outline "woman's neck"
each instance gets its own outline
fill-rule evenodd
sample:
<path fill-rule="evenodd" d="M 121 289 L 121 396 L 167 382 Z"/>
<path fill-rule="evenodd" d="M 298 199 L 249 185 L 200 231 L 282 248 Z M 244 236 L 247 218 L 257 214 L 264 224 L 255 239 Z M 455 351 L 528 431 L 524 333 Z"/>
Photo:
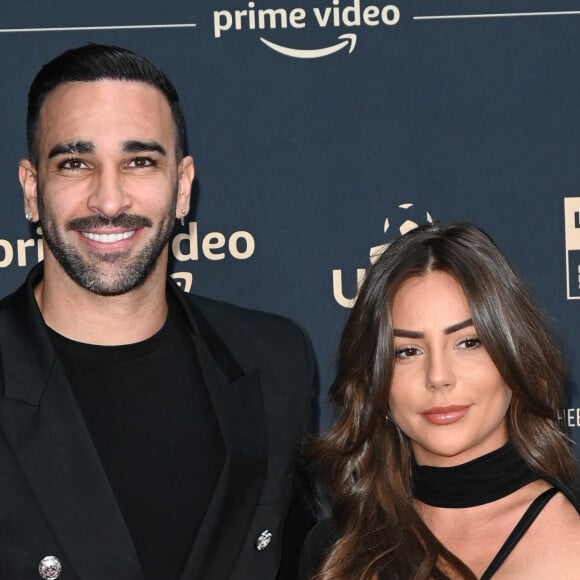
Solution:
<path fill-rule="evenodd" d="M 420 466 L 413 459 L 412 470 L 413 495 L 416 499 L 430 506 L 457 508 L 472 507 L 495 501 L 504 497 L 540 478 L 524 461 L 509 441 L 504 446 L 485 455 L 463 464 L 451 467 Z"/>

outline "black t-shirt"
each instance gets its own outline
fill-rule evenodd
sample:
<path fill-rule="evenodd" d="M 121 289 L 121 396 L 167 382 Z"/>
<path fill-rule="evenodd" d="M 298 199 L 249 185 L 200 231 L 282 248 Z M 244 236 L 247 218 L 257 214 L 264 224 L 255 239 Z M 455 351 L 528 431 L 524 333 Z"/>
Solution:
<path fill-rule="evenodd" d="M 196 534 L 214 490 L 223 465 L 225 454 L 224 444 L 211 400 L 198 364 L 187 324 L 180 314 L 177 304 L 170 297 L 168 318 L 162 329 L 149 339 L 135 344 L 116 346 L 91 345 L 72 341 L 50 330 L 50 334 L 59 359 L 64 368 L 138 553 L 146 578 L 167 580 L 179 578 L 191 550 Z"/>

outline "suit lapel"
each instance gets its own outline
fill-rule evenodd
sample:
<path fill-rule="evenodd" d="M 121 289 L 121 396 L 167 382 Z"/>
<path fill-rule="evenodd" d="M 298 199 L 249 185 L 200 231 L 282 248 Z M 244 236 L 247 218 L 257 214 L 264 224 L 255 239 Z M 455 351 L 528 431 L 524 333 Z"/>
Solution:
<path fill-rule="evenodd" d="M 252 518 L 265 480 L 267 464 L 267 436 L 261 386 L 258 371 L 243 371 L 221 340 L 197 308 L 188 302 L 185 307 L 190 316 L 195 332 L 193 339 L 199 361 L 217 416 L 226 448 L 226 457 L 216 488 L 196 537 L 194 545 L 182 577 L 184 579 L 210 578 L 214 580 L 224 580 L 228 578 L 243 547 Z"/>
<path fill-rule="evenodd" d="M 46 517 L 67 557 L 81 578 L 98 580 L 108 577 L 140 579 L 142 575 L 133 544 L 65 375 L 56 358 L 32 293 L 33 283 L 42 274 L 37 269 L 28 280 L 28 284 L 5 301 L 0 313 L 0 350 L 5 394 L 0 401 L 0 416 L 5 435 Z M 88 535 L 92 542 L 85 541 Z"/>

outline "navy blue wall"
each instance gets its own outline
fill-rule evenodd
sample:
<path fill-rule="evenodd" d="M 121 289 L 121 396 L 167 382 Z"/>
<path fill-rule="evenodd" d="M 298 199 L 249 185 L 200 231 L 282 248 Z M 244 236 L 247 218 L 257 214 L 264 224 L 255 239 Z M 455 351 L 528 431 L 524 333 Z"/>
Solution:
<path fill-rule="evenodd" d="M 212 0 L 143 0 L 137 5 L 128 1 L 62 0 L 56 3 L 23 0 L 3 6 L 0 28 L 0 68 L 2 79 L 0 160 L 0 295 L 15 289 L 38 258 L 38 233 L 25 222 L 16 169 L 19 158 L 26 155 L 24 130 L 26 90 L 34 74 L 43 63 L 66 48 L 91 41 L 124 45 L 149 57 L 172 77 L 181 95 L 188 123 L 190 149 L 197 163 L 196 208 L 185 228 L 178 228 L 172 267 L 181 282 L 196 292 L 291 316 L 310 331 L 319 360 L 323 396 L 332 376 L 337 338 L 348 311 L 345 306 L 356 294 L 357 271 L 368 264 L 370 251 L 402 228 L 428 219 L 469 219 L 487 228 L 515 265 L 561 336 L 572 369 L 568 408 L 561 412 L 577 440 L 580 436 L 580 355 L 579 327 L 580 199 L 580 2 L 547 0 L 397 1 L 395 5 L 375 0 Z M 322 426 L 330 422 L 328 407 L 322 400 Z"/>

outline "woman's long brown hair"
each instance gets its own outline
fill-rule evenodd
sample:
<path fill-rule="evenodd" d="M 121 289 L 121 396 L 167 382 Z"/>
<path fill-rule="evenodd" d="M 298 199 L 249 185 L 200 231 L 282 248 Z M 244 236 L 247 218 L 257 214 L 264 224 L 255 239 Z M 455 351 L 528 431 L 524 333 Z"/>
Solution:
<path fill-rule="evenodd" d="M 411 491 L 411 448 L 409 440 L 391 420 L 386 420 L 394 356 L 391 311 L 394 296 L 404 280 L 436 270 L 451 274 L 464 289 L 478 335 L 502 376 L 513 392 L 507 418 L 510 439 L 524 460 L 545 479 L 567 482 L 577 479 L 576 465 L 558 421 L 565 371 L 562 357 L 546 324 L 518 277 L 488 235 L 471 223 L 446 225 L 425 225 L 396 239 L 370 269 L 341 337 L 336 378 L 329 390 L 337 419 L 331 430 L 309 444 L 308 453 L 333 501 L 333 513 L 339 536 L 315 577 L 319 580 L 421 580 L 452 577 L 476 578 L 470 569 L 435 538 L 416 512 Z"/>

